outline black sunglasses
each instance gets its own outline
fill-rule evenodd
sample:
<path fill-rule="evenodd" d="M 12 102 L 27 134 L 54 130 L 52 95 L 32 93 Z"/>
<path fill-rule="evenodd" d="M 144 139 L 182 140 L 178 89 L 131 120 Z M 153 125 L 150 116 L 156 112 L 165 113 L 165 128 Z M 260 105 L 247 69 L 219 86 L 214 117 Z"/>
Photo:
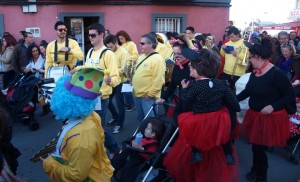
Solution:
<path fill-rule="evenodd" d="M 140 42 L 140 45 L 150 44 L 148 42 Z"/>
<path fill-rule="evenodd" d="M 60 32 L 64 32 L 62 31 L 66 32 L 68 30 L 66 28 L 62 28 L 60 29 L 56 29 Z"/>
<path fill-rule="evenodd" d="M 88 37 L 95 38 L 96 36 L 96 34 L 88 34 Z"/>

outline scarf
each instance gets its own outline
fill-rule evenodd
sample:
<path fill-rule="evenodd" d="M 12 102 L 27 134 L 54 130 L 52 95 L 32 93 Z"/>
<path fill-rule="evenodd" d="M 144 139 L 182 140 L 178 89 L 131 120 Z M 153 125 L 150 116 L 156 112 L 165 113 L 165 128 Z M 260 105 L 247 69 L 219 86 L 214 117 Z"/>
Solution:
<path fill-rule="evenodd" d="M 252 71 L 256 74 L 261 75 L 262 73 L 262 69 L 263 69 L 268 65 L 269 61 L 265 61 L 260 68 L 255 69 Z"/>
<path fill-rule="evenodd" d="M 181 68 L 179 69 L 184 69 L 183 65 L 190 62 L 190 60 L 188 59 L 185 60 L 181 62 L 177 61 L 175 61 L 175 65 L 179 66 Z"/>

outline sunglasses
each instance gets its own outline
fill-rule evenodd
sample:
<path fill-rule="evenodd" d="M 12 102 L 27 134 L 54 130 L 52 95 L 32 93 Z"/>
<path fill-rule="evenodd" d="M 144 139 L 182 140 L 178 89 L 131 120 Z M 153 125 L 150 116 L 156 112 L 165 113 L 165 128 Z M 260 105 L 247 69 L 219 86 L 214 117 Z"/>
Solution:
<path fill-rule="evenodd" d="M 96 34 L 88 34 L 88 37 L 93 38 L 97 37 L 96 36 Z"/>
<path fill-rule="evenodd" d="M 144 42 L 140 42 L 140 45 L 144 45 L 149 43 Z"/>
<path fill-rule="evenodd" d="M 66 32 L 67 30 L 65 27 L 64 29 L 62 28 L 60 29 L 56 29 L 60 32 Z"/>

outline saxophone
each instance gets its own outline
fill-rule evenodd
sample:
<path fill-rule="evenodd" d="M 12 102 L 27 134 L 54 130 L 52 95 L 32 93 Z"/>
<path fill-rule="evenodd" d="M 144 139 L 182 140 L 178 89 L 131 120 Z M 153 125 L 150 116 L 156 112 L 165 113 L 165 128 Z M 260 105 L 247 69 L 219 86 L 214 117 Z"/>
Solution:
<path fill-rule="evenodd" d="M 233 78 L 236 71 L 238 65 L 239 55 L 241 53 L 242 49 L 241 45 L 240 47 L 236 48 L 235 51 L 237 52 L 236 57 L 235 65 L 234 66 L 231 76 L 231 78 Z"/>

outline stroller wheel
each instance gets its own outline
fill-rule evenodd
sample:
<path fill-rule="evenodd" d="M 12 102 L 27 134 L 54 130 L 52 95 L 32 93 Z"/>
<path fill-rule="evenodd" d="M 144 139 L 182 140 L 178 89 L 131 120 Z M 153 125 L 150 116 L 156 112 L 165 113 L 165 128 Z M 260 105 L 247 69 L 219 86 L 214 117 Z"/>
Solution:
<path fill-rule="evenodd" d="M 33 131 L 35 131 L 39 129 L 39 123 L 35 122 L 31 122 L 33 123 L 29 123 L 28 127 Z"/>

